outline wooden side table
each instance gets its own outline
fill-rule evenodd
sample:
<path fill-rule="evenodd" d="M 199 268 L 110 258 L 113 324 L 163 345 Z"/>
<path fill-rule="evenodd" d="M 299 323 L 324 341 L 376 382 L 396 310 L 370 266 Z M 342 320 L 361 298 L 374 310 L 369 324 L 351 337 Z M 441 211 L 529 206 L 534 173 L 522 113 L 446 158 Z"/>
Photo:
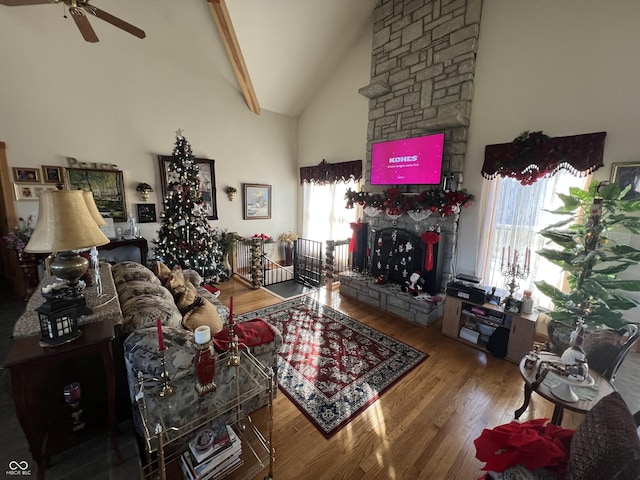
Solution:
<path fill-rule="evenodd" d="M 29 444 L 32 455 L 37 465 L 37 474 L 39 479 L 45 479 L 45 468 L 50 456 L 89 438 L 100 426 L 103 411 L 91 412 L 87 392 L 83 392 L 84 404 L 82 398 L 80 406 L 84 409 L 87 426 L 83 430 L 73 433 L 70 411 L 63 398 L 63 386 L 70 381 L 65 379 L 64 362 L 68 359 L 73 359 L 77 363 L 86 361 L 90 356 L 98 355 L 102 361 L 106 378 L 108 422 L 112 447 L 119 462 L 123 462 L 116 440 L 117 428 L 115 410 L 115 376 L 111 341 L 115 338 L 112 322 L 102 321 L 81 326 L 82 335 L 72 342 L 55 347 L 41 347 L 38 335 L 15 339 L 6 358 L 2 364 L 2 368 L 9 368 L 11 372 L 12 395 L 16 413 Z"/>
<path fill-rule="evenodd" d="M 592 409 L 595 404 L 604 397 L 615 391 L 615 389 L 609 382 L 609 381 L 594 371 L 590 371 L 589 374 L 594 380 L 593 386 L 598 388 L 598 394 L 591 400 L 579 400 L 575 402 L 564 401 L 553 394 L 548 386 L 541 382 L 537 387 L 535 392 L 547 400 L 554 404 L 554 410 L 551 422 L 557 425 L 561 425 L 565 408 L 580 413 L 585 414 Z M 560 362 L 560 357 L 554 354 L 541 353 L 534 369 L 528 369 L 524 368 L 525 360 L 524 356 L 519 364 L 519 369 L 524 382 L 524 399 L 523 404 L 519 409 L 515 411 L 515 419 L 518 419 L 527 408 L 533 391 L 532 385 L 536 380 L 536 374 L 541 361 L 547 361 Z"/>

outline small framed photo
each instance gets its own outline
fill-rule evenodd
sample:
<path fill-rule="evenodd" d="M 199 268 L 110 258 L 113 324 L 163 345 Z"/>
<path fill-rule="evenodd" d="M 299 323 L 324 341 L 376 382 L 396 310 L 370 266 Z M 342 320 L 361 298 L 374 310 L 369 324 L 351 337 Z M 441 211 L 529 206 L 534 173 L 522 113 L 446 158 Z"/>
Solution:
<path fill-rule="evenodd" d="M 63 172 L 62 167 L 58 166 L 52 166 L 42 165 L 43 179 L 44 183 L 53 183 L 57 184 L 60 183 L 64 183 Z"/>
<path fill-rule="evenodd" d="M 247 220 L 252 219 L 271 219 L 271 185 L 251 184 L 243 184 L 244 201 L 243 210 L 243 219 Z"/>
<path fill-rule="evenodd" d="M 118 237 L 116 237 L 116 232 L 113 218 L 109 217 L 103 217 L 106 223 L 105 225 L 101 226 L 100 225 L 100 229 L 106 237 L 110 239 L 114 239 Z"/>
<path fill-rule="evenodd" d="M 37 168 L 13 167 L 13 174 L 15 183 L 40 183 L 40 170 Z"/>
<path fill-rule="evenodd" d="M 35 201 L 39 200 L 40 195 L 43 190 L 55 190 L 55 187 L 51 186 L 45 186 L 38 184 L 31 185 L 14 183 L 15 198 L 19 201 L 28 200 L 33 200 Z"/>
<path fill-rule="evenodd" d="M 505 312 L 514 313 L 520 313 L 522 308 L 522 301 L 514 299 L 515 298 L 507 298 L 505 302 L 504 310 Z"/>
<path fill-rule="evenodd" d="M 627 186 L 631 187 L 625 196 L 624 200 L 636 199 L 640 198 L 640 163 L 613 163 L 611 173 L 611 182 L 616 183 L 624 190 Z"/>
<path fill-rule="evenodd" d="M 155 204 L 136 204 L 137 211 L 138 223 L 151 223 L 157 221 Z"/>

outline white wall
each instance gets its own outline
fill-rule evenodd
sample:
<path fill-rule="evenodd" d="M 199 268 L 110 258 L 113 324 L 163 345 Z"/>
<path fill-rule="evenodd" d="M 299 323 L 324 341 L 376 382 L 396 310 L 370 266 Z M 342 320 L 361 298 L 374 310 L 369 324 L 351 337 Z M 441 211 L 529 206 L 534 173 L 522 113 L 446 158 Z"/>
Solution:
<path fill-rule="evenodd" d="M 294 227 L 296 219 L 296 120 L 264 110 L 259 117 L 249 111 L 237 87 L 206 2 L 185 6 L 169 0 L 134 2 L 114 0 L 105 9 L 144 29 L 148 38 L 140 40 L 95 18 L 91 22 L 101 41 L 95 45 L 84 42 L 71 19 L 62 19 L 62 7 L 45 5 L 12 8 L 0 6 L 0 140 L 6 142 L 9 166 L 39 167 L 43 165 L 67 165 L 66 157 L 74 157 L 83 162 L 114 163 L 124 172 L 127 206 L 134 213 L 136 204 L 141 202 L 134 188 L 142 180 L 155 188 L 148 201 L 155 202 L 158 213 L 162 210 L 159 171 L 155 154 L 171 155 L 175 141 L 175 131 L 180 127 L 191 144 L 194 156 L 215 159 L 218 210 L 219 220 L 210 223 L 246 235 L 263 232 L 275 236 Z M 242 183 L 264 183 L 273 185 L 272 220 L 242 220 Z M 37 210 L 37 202 L 15 202 L 18 215 L 25 216 Z M 142 234 L 149 240 L 155 238 L 158 224 L 141 224 Z M 239 193 L 234 202 L 229 202 L 224 191 L 227 185 L 235 186 Z"/>
<path fill-rule="evenodd" d="M 368 99 L 358 93 L 358 89 L 369 84 L 370 76 L 372 33 L 372 24 L 368 22 L 357 43 L 340 64 L 334 74 L 318 92 L 299 118 L 298 129 L 298 162 L 300 166 L 310 166 L 319 164 L 324 158 L 330 164 L 361 159 L 365 168 L 368 112 Z M 298 222 L 300 232 L 302 223 L 302 213 L 300 210 Z M 302 202 L 302 190 L 300 189 L 300 205 Z"/>
<path fill-rule="evenodd" d="M 541 130 L 551 137 L 606 131 L 604 167 L 595 173 L 595 179 L 608 179 L 613 162 L 639 162 L 640 155 L 637 131 L 640 124 L 640 96 L 636 91 L 640 82 L 640 30 L 637 25 L 640 14 L 640 3 L 635 0 L 620 0 L 613 3 L 596 0 L 541 0 L 534 2 L 523 0 L 485 0 L 482 15 L 468 148 L 465 164 L 464 186 L 480 198 L 483 180 L 480 174 L 486 144 L 510 142 L 524 130 Z M 462 213 L 458 247 L 457 272 L 474 272 L 479 226 L 478 203 Z"/>

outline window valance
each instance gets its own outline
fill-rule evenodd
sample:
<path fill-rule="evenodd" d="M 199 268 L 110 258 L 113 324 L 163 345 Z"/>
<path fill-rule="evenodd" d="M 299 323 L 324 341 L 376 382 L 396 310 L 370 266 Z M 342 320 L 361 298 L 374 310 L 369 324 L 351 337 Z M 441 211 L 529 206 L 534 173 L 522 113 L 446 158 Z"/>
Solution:
<path fill-rule="evenodd" d="M 606 132 L 602 132 L 560 137 L 549 137 L 542 132 L 527 132 L 523 133 L 511 143 L 489 145 L 485 146 L 485 158 L 481 174 L 488 179 L 493 179 L 498 176 L 515 178 L 525 185 L 531 184 L 541 178 L 552 176 L 560 170 L 565 169 L 578 176 L 585 176 L 603 166 L 604 143 Z"/>
<path fill-rule="evenodd" d="M 341 182 L 345 182 L 350 179 L 359 180 L 362 178 L 362 160 L 357 160 L 353 161 L 336 163 L 332 164 L 323 159 L 317 166 L 305 167 L 300 167 L 300 184 L 306 183 L 327 184 Z"/>

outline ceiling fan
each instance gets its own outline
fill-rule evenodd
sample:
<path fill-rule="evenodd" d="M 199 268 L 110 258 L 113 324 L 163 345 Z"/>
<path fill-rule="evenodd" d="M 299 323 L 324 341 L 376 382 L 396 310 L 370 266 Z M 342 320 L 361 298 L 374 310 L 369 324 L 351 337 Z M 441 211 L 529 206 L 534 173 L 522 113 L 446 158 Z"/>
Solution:
<path fill-rule="evenodd" d="M 90 4 L 88 0 L 0 0 L 0 5 L 11 6 L 21 6 L 43 4 L 64 4 L 68 9 L 69 13 L 73 19 L 85 40 L 92 43 L 98 42 L 99 40 L 87 17 L 87 13 L 95 16 L 141 39 L 146 37 L 145 32 L 139 28 L 100 9 Z"/>

